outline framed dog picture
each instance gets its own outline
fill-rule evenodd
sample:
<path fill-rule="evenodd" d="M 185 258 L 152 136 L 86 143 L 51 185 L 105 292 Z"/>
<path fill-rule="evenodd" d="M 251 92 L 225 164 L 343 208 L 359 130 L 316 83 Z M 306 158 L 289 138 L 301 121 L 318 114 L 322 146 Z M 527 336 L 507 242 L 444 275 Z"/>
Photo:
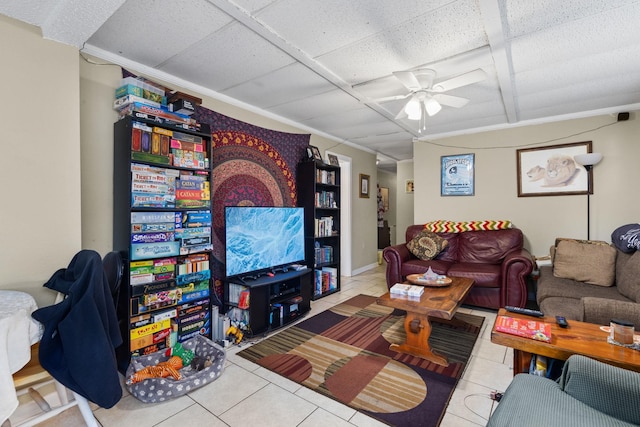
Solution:
<path fill-rule="evenodd" d="M 592 187 L 592 170 L 588 171 L 582 166 L 575 162 L 574 156 L 581 154 L 591 153 L 592 147 L 592 141 L 572 143 L 542 147 L 522 149 L 517 150 L 517 165 L 518 197 L 565 195 L 587 194 Z"/>

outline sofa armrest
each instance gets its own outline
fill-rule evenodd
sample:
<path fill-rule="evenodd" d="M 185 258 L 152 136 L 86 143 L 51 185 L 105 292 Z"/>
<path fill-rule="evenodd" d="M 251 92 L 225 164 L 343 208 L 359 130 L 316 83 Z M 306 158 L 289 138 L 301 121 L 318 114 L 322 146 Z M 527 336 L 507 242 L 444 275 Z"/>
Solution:
<path fill-rule="evenodd" d="M 607 364 L 579 355 L 573 355 L 565 363 L 562 374 L 558 382 L 563 391 L 594 409 L 613 417 L 636 425 L 640 425 L 640 406 L 637 401 L 640 397 L 640 374 Z"/>
<path fill-rule="evenodd" d="M 502 264 L 502 274 L 503 282 L 501 288 L 500 306 L 509 305 L 519 307 L 525 307 L 527 300 L 527 284 L 528 276 L 533 270 L 534 263 L 533 258 L 527 249 L 521 249 L 508 253 Z"/>
<path fill-rule="evenodd" d="M 640 325 L 640 303 L 602 298 L 592 297 L 582 297 L 581 302 L 584 315 L 583 319 L 585 322 L 603 325 L 608 325 L 612 318 L 627 320 L 634 323 L 636 325 Z"/>
<path fill-rule="evenodd" d="M 413 257 L 413 256 L 404 243 L 386 247 L 383 251 L 383 257 L 387 264 L 386 271 L 386 276 L 387 284 L 389 288 L 395 284 L 403 282 L 401 271 L 402 263 L 407 261 Z"/>

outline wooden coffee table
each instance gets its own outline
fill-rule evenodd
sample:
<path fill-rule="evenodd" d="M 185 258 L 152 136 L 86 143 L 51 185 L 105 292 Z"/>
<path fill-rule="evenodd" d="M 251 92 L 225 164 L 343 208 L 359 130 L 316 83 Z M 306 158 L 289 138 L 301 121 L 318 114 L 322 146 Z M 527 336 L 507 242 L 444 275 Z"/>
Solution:
<path fill-rule="evenodd" d="M 433 351 L 430 346 L 429 341 L 432 327 L 431 320 L 436 319 L 440 321 L 453 321 L 453 316 L 474 283 L 472 279 L 452 277 L 452 282 L 449 286 L 441 287 L 425 287 L 424 292 L 420 298 L 414 297 L 398 296 L 387 293 L 377 299 L 378 304 L 402 310 L 407 312 L 404 323 L 406 335 L 405 344 L 391 344 L 389 348 L 394 351 L 408 354 L 428 360 L 437 364 L 445 366 L 449 365 L 447 358 Z"/>
<path fill-rule="evenodd" d="M 548 343 L 505 333 L 496 331 L 494 323 L 491 335 L 491 342 L 514 348 L 514 375 L 524 372 L 528 372 L 532 355 L 539 355 L 561 360 L 565 360 L 573 354 L 578 354 L 593 358 L 609 364 L 640 372 L 640 351 L 635 350 L 607 343 L 608 333 L 601 330 L 599 325 L 571 320 L 568 320 L 569 327 L 565 329 L 558 326 L 553 317 L 538 318 L 512 313 L 500 308 L 498 314 L 520 319 L 526 319 L 542 321 L 551 325 L 551 341 Z"/>

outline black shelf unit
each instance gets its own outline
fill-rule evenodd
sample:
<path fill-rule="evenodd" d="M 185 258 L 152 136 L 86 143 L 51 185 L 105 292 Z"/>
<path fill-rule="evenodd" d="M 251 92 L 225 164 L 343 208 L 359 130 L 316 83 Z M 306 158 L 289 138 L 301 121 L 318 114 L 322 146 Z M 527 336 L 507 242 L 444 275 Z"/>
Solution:
<path fill-rule="evenodd" d="M 250 327 L 251 332 L 255 335 L 268 332 L 284 326 L 305 315 L 310 309 L 310 303 L 312 294 L 311 269 L 305 268 L 301 270 L 292 270 L 276 273 L 272 276 L 266 275 L 256 279 L 228 278 L 224 280 L 225 310 L 231 321 L 242 321 Z M 240 300 L 238 296 L 241 291 L 249 292 L 248 307 L 240 308 Z"/>
<path fill-rule="evenodd" d="M 303 207 L 305 211 L 305 247 L 306 265 L 313 270 L 313 300 L 341 291 L 340 289 L 340 167 L 326 164 L 319 161 L 306 161 L 298 164 L 297 172 L 298 206 Z"/>
<path fill-rule="evenodd" d="M 141 118 L 127 116 L 114 123 L 114 159 L 113 246 L 122 256 L 125 268 L 117 306 L 118 319 L 124 343 L 117 352 L 119 370 L 125 372 L 131 358 L 166 348 L 197 333 L 211 338 L 212 312 L 211 299 L 213 290 L 211 275 L 212 249 L 195 243 L 207 241 L 206 232 L 208 226 L 208 240 L 211 245 L 211 224 L 202 223 L 202 230 L 188 229 L 192 223 L 188 216 L 212 214 L 211 193 L 212 166 L 210 157 L 211 143 L 209 133 L 190 130 Z M 177 196 L 178 184 L 172 182 L 182 181 L 181 190 L 190 185 L 184 175 L 200 175 L 195 191 L 208 192 L 208 200 L 194 207 L 189 207 L 190 202 L 181 202 L 180 206 L 160 206 L 156 207 L 138 206 L 133 201 L 135 190 L 144 185 L 135 179 L 133 169 L 158 168 L 172 177 L 169 184 L 162 184 L 159 194 L 170 194 L 173 188 Z M 191 152 L 188 140 L 201 142 L 202 153 L 195 156 L 199 162 L 193 167 L 174 166 L 174 138 L 190 157 Z M 158 248 L 159 253 L 145 256 L 131 254 L 140 250 L 140 245 L 133 246 L 141 237 L 143 242 L 157 237 L 166 238 L 166 247 L 179 252 L 164 253 L 164 248 Z M 146 128 L 145 143 L 157 143 L 156 138 L 169 136 L 169 148 L 164 138 L 161 156 L 157 152 L 157 148 L 138 149 L 141 128 Z M 167 219 L 173 217 L 173 228 L 168 221 L 157 225 L 151 222 L 134 226 L 134 216 L 145 216 L 157 215 Z M 163 236 L 141 236 L 145 231 Z M 142 271 L 152 275 L 145 278 L 139 275 Z M 141 264 L 146 264 L 151 271 L 144 270 Z M 179 223 L 178 219 L 187 219 L 186 223 Z"/>

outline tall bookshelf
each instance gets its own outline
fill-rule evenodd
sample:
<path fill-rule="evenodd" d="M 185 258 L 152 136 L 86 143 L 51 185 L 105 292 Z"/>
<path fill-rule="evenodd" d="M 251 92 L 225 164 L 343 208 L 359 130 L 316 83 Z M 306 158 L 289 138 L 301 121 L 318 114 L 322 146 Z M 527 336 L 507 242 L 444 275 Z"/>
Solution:
<path fill-rule="evenodd" d="M 211 179 L 212 175 L 210 134 L 144 119 L 127 116 L 114 123 L 114 182 L 113 247 L 123 255 L 125 268 L 118 306 L 118 316 L 124 345 L 119 348 L 118 361 L 119 369 L 124 372 L 131 358 L 167 348 L 198 334 L 211 338 L 212 310 L 210 295 L 212 289 L 211 268 L 212 253 L 211 230 L 212 205 L 211 200 Z"/>
<path fill-rule="evenodd" d="M 313 300 L 317 299 L 339 291 L 340 285 L 340 167 L 323 163 L 319 161 L 305 161 L 298 165 L 297 173 L 298 205 L 305 209 L 305 242 L 306 263 L 309 268 L 313 269 Z"/>

